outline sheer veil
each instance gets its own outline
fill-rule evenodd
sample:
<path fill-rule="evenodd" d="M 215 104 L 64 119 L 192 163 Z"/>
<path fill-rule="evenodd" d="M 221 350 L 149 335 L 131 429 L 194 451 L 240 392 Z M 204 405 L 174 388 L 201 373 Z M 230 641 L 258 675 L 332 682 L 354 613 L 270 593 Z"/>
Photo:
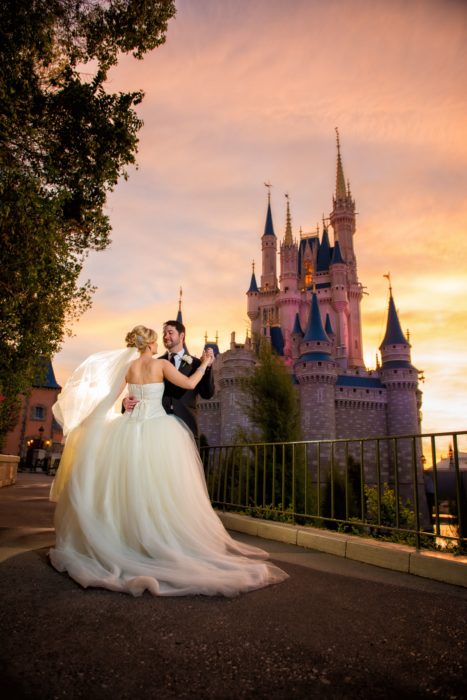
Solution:
<path fill-rule="evenodd" d="M 56 502 L 80 456 L 93 454 L 90 450 L 91 443 L 97 443 L 104 423 L 119 414 L 114 405 L 123 390 L 125 377 L 129 364 L 139 355 L 135 347 L 101 352 L 89 356 L 70 376 L 52 408 L 55 419 L 62 426 L 65 444 L 57 475 L 51 487 L 50 499 Z"/>

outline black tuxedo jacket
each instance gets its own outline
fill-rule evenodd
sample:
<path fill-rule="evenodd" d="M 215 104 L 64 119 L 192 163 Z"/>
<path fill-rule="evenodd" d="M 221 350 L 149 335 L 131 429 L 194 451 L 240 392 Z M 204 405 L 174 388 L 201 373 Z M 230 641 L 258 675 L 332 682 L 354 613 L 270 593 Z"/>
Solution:
<path fill-rule="evenodd" d="M 198 430 L 196 416 L 196 397 L 198 394 L 205 399 L 210 399 L 214 394 L 214 386 L 213 373 L 211 367 L 208 367 L 203 377 L 194 390 L 187 390 L 177 386 L 166 380 L 164 382 L 165 386 L 162 401 L 163 407 L 168 414 L 173 414 L 185 422 L 193 433 L 195 437 L 198 437 Z M 192 364 L 182 361 L 178 370 L 187 376 L 191 376 L 201 364 L 198 358 L 192 356 Z M 168 359 L 168 354 L 167 352 L 158 359 Z"/>

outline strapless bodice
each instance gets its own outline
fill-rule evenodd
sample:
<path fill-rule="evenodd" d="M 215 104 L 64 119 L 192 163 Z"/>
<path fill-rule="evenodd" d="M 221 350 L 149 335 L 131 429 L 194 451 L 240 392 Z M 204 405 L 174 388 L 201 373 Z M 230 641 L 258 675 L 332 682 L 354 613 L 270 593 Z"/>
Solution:
<path fill-rule="evenodd" d="M 128 384 L 128 393 L 139 401 L 132 411 L 126 413 L 134 420 L 145 420 L 160 416 L 165 416 L 167 415 L 162 406 L 162 398 L 164 390 L 164 382 L 155 382 L 144 384 Z"/>

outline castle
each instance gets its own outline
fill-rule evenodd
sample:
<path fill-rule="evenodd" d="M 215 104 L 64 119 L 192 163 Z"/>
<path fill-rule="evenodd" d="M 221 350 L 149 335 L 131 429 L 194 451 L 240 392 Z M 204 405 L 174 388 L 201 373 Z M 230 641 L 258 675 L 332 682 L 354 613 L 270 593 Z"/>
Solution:
<path fill-rule="evenodd" d="M 332 244 L 328 225 L 323 221 L 323 234 L 302 234 L 297 241 L 292 232 L 290 205 L 287 197 L 285 233 L 279 241 L 274 230 L 269 190 L 264 232 L 261 238 L 262 264 L 259 285 L 254 267 L 247 293 L 247 310 L 252 328 L 244 343 L 237 343 L 233 332 L 230 349 L 218 355 L 215 365 L 216 393 L 212 400 L 199 400 L 198 417 L 200 430 L 209 445 L 232 444 L 239 428 L 249 428 L 248 421 L 242 409 L 247 399 L 243 394 L 240 378 L 255 366 L 256 360 L 251 338 L 265 336 L 286 364 L 299 393 L 302 439 L 311 440 L 417 434 L 421 432 L 420 416 L 421 394 L 418 384 L 419 372 L 411 363 L 411 347 L 401 328 L 390 286 L 386 331 L 380 347 L 381 360 L 374 369 L 366 369 L 363 358 L 361 311 L 363 287 L 358 278 L 354 241 L 356 230 L 355 202 L 344 176 L 339 137 L 337 132 L 337 168 L 335 192 L 328 222 L 333 231 Z M 277 257 L 281 266 L 277 270 Z"/>

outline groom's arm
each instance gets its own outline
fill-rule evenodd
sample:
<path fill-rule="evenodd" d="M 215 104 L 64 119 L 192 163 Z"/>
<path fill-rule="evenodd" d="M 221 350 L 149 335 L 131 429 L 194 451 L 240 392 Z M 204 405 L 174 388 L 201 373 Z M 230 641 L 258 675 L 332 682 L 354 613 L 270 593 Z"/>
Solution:
<path fill-rule="evenodd" d="M 212 398 L 215 392 L 214 377 L 212 366 L 212 365 L 206 368 L 205 374 L 197 386 L 195 392 L 200 395 L 204 399 L 208 399 Z M 200 366 L 201 362 L 198 358 L 194 358 L 192 373 Z"/>

